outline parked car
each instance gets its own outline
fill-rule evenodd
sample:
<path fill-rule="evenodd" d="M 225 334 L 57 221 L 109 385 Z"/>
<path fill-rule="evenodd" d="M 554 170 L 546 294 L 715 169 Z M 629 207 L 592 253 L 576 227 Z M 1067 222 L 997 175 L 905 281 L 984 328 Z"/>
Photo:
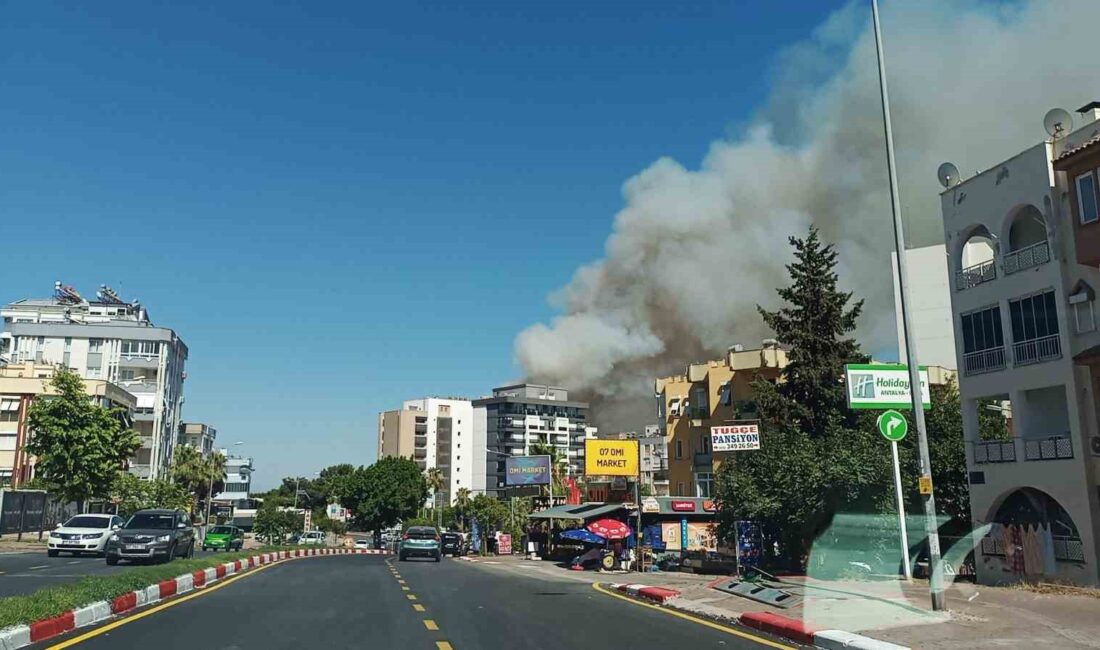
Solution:
<path fill-rule="evenodd" d="M 310 544 L 323 545 L 326 541 L 326 534 L 321 531 L 307 531 L 298 536 L 296 543 L 310 545 Z"/>
<path fill-rule="evenodd" d="M 104 554 L 106 545 L 111 535 L 123 525 L 124 521 L 121 517 L 109 514 L 85 514 L 72 517 L 63 524 L 58 524 L 57 528 L 49 533 L 47 552 L 48 557 L 55 557 L 63 551 L 78 555 L 85 553 L 92 553 L 99 556 Z"/>
<path fill-rule="evenodd" d="M 106 564 L 115 565 L 122 559 L 133 561 L 146 560 L 170 561 L 176 557 L 193 557 L 196 543 L 195 534 L 188 514 L 179 510 L 151 509 L 135 512 L 126 523 L 108 539 L 106 547 Z"/>
<path fill-rule="evenodd" d="M 465 540 L 462 534 L 453 532 L 446 532 L 441 535 L 441 553 L 444 555 L 450 555 L 454 557 L 462 556 L 467 554 L 468 548 Z"/>
<path fill-rule="evenodd" d="M 211 527 L 207 532 L 202 543 L 202 550 L 224 550 L 229 551 L 243 549 L 244 534 L 242 530 L 234 526 L 221 525 Z"/>
<path fill-rule="evenodd" d="M 442 554 L 440 533 L 433 527 L 425 526 L 412 526 L 405 532 L 398 548 L 398 555 L 399 561 L 404 561 L 411 556 L 432 557 L 437 562 L 441 561 Z"/>
<path fill-rule="evenodd" d="M 369 549 L 373 547 L 372 539 L 365 537 L 355 538 L 354 547 L 358 549 Z"/>

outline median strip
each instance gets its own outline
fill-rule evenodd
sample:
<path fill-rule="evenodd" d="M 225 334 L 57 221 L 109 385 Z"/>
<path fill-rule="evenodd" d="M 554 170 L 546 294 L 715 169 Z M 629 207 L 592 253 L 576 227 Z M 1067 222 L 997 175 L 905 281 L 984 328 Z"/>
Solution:
<path fill-rule="evenodd" d="M 29 595 L 6 598 L 0 614 L 0 649 L 11 650 L 49 639 L 81 627 L 91 625 L 147 605 L 201 588 L 251 568 L 289 559 L 304 557 L 351 554 L 386 554 L 382 551 L 367 549 L 310 549 L 275 550 L 258 554 L 227 555 L 220 558 L 194 559 L 136 569 L 104 576 L 89 576 L 74 584 L 46 588 Z M 172 577 L 182 569 L 186 572 Z"/>

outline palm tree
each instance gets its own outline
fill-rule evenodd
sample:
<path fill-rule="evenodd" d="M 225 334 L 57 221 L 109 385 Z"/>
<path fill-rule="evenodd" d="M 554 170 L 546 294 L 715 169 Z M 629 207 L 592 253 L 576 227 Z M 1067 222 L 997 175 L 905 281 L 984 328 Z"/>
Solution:
<path fill-rule="evenodd" d="M 456 518 L 460 523 L 463 531 L 465 530 L 465 514 L 470 504 L 470 490 L 465 487 L 461 487 L 456 492 L 455 506 Z"/>
<path fill-rule="evenodd" d="M 556 446 L 546 443 L 539 442 L 529 445 L 529 453 L 532 455 L 545 455 L 550 456 L 551 468 L 551 475 L 556 494 L 564 494 L 563 476 L 568 460 Z M 553 502 L 549 505 L 553 506 Z"/>
<path fill-rule="evenodd" d="M 441 527 L 442 519 L 442 509 L 439 500 L 439 492 L 445 487 L 446 483 L 440 468 L 433 467 L 426 470 L 427 483 L 433 494 L 433 502 L 437 515 L 438 526 Z"/>

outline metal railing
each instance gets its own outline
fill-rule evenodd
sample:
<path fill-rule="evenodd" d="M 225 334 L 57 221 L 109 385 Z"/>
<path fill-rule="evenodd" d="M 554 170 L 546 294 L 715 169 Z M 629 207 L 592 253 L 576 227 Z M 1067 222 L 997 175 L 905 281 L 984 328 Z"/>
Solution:
<path fill-rule="evenodd" d="M 1050 253 L 1048 241 L 1043 241 L 1008 253 L 1003 256 L 1004 271 L 1006 275 L 1038 266 L 1050 262 Z"/>
<path fill-rule="evenodd" d="M 1014 343 L 1013 348 L 1014 363 L 1018 366 L 1032 364 L 1060 358 L 1062 355 L 1059 334 L 1052 335 Z"/>
<path fill-rule="evenodd" d="M 982 374 L 996 371 L 1004 369 L 1006 364 L 1005 349 L 1002 345 L 994 348 L 973 352 L 963 354 L 964 375 L 968 376 Z"/>
<path fill-rule="evenodd" d="M 1013 439 L 1006 441 L 978 441 L 972 443 L 972 447 L 975 464 L 1000 463 L 1014 462 L 1017 461 L 1015 443 Z"/>
<path fill-rule="evenodd" d="M 1073 459 L 1073 450 L 1072 441 L 1069 435 L 1059 435 L 1041 439 L 1024 439 L 1025 461 Z"/>
<path fill-rule="evenodd" d="M 707 467 L 712 465 L 712 455 L 709 453 L 694 453 L 693 464 L 696 467 Z"/>
<path fill-rule="evenodd" d="M 1083 543 L 1081 539 L 1064 536 L 1052 536 L 1054 558 L 1058 560 L 1073 562 L 1085 562 Z"/>
<path fill-rule="evenodd" d="M 996 279 L 996 267 L 994 261 L 990 261 L 984 262 L 961 269 L 956 272 L 956 290 L 960 291 L 974 287 L 986 282 Z"/>

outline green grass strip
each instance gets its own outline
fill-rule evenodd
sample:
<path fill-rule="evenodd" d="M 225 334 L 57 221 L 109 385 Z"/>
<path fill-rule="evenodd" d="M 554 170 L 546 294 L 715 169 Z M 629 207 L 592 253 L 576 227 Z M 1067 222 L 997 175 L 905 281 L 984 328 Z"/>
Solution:
<path fill-rule="evenodd" d="M 258 549 L 221 553 L 194 559 L 176 560 L 163 564 L 132 567 L 114 574 L 102 576 L 87 576 L 76 582 L 41 589 L 31 594 L 0 598 L 0 630 L 13 626 L 25 624 L 59 615 L 73 609 L 103 600 L 110 601 L 119 596 L 160 582 L 236 560 L 264 553 L 302 548 L 320 548 L 315 546 L 266 546 Z"/>

